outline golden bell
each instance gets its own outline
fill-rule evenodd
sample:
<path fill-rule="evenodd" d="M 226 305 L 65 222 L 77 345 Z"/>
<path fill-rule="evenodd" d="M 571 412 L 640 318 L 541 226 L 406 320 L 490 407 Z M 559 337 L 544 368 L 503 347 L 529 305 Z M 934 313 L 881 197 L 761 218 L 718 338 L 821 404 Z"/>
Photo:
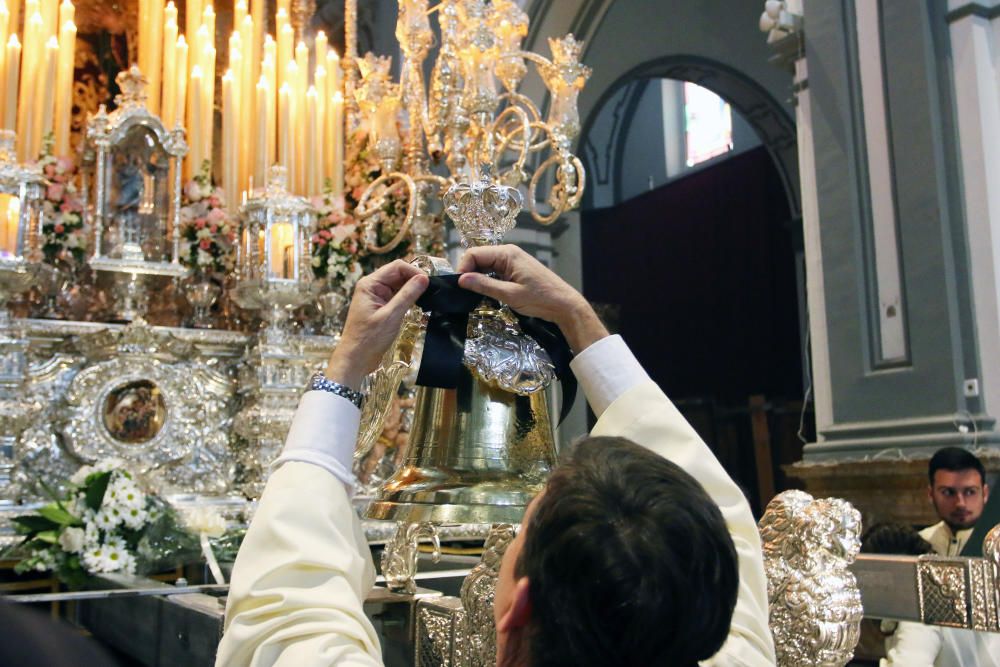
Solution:
<path fill-rule="evenodd" d="M 407 456 L 401 466 L 383 485 L 365 513 L 366 518 L 411 522 L 460 523 L 519 523 L 530 500 L 541 491 L 556 459 L 554 440 L 545 390 L 521 396 L 496 388 L 478 379 L 463 366 L 458 390 L 418 386 Z"/>

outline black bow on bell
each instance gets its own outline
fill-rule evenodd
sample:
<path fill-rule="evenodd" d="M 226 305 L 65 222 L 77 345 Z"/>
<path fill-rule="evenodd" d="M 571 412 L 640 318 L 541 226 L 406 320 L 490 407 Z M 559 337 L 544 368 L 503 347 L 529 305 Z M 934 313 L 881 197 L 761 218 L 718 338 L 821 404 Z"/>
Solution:
<path fill-rule="evenodd" d="M 425 292 L 416 302 L 419 307 L 430 313 L 422 357 L 417 378 L 418 385 L 450 389 L 458 388 L 462 368 L 469 315 L 485 298 L 481 295 L 458 286 L 459 273 L 432 277 Z M 559 423 L 565 419 L 574 402 L 577 384 L 569 365 L 573 355 L 568 343 L 555 324 L 539 318 L 524 316 L 512 310 L 524 334 L 529 335 L 547 352 L 554 365 L 556 377 L 560 380 L 563 392 Z"/>

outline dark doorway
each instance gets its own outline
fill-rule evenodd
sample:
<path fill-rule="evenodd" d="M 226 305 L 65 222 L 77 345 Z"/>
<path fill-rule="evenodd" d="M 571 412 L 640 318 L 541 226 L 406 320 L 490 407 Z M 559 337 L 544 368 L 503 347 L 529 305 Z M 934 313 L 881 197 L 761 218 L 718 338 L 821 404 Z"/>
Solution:
<path fill-rule="evenodd" d="M 711 446 L 732 476 L 741 484 L 758 513 L 772 491 L 789 488 L 779 465 L 801 459 L 800 421 L 804 391 L 796 274 L 795 231 L 783 182 L 766 147 L 759 147 L 719 162 L 613 207 L 584 211 L 581 231 L 585 295 L 593 302 L 607 305 L 616 316 L 618 329 L 649 373 L 674 401 Z M 813 438 L 810 414 L 805 414 L 804 438 Z M 767 472 L 773 481 L 768 489 Z"/>

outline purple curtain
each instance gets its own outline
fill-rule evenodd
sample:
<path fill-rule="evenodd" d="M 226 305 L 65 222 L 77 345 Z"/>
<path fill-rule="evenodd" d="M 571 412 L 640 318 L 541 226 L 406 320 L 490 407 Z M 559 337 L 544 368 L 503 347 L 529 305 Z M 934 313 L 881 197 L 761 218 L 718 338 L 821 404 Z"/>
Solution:
<path fill-rule="evenodd" d="M 750 394 L 800 399 L 803 390 L 794 251 L 785 190 L 766 150 L 762 147 L 731 158 L 614 207 L 583 212 L 582 228 L 584 287 L 586 298 L 618 310 L 618 329 L 652 377 L 673 399 L 700 398 L 723 404 L 745 406 Z"/>

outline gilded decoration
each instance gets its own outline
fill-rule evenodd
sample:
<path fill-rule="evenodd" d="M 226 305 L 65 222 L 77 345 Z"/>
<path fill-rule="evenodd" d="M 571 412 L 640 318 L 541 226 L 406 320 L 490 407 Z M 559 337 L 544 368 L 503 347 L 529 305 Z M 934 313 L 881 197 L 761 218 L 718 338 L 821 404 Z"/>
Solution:
<path fill-rule="evenodd" d="M 848 503 L 837 498 L 815 499 L 805 492 L 793 490 L 781 493 L 770 502 L 759 524 L 770 607 L 770 625 L 780 666 L 820 665 L 841 666 L 850 661 L 859 638 L 859 626 L 863 613 L 857 581 L 847 567 L 856 559 L 860 547 L 861 515 Z"/>

